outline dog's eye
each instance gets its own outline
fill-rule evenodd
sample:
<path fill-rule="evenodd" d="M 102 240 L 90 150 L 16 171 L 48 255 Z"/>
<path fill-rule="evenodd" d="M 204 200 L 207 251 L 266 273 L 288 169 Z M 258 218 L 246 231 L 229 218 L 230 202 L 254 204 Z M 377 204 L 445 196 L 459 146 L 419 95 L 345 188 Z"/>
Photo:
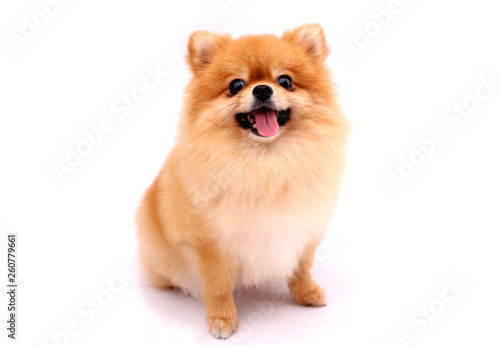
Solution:
<path fill-rule="evenodd" d="M 290 77 L 286 75 L 283 75 L 278 78 L 278 84 L 284 88 L 288 90 L 292 89 L 292 81 Z"/>
<path fill-rule="evenodd" d="M 231 94 L 234 95 L 238 94 L 243 88 L 245 86 L 245 82 L 243 80 L 239 79 L 234 79 L 236 80 L 231 81 L 229 85 L 229 89 Z"/>

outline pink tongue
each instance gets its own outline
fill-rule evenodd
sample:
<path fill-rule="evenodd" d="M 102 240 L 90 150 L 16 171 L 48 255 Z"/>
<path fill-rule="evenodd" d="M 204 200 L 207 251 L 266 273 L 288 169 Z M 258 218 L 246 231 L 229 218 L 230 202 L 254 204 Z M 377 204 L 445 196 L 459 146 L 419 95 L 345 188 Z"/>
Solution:
<path fill-rule="evenodd" d="M 277 118 L 273 110 L 267 108 L 265 112 L 261 110 L 257 110 L 252 113 L 255 119 L 257 131 L 261 136 L 270 137 L 276 134 L 279 130 L 279 125 L 277 121 Z"/>

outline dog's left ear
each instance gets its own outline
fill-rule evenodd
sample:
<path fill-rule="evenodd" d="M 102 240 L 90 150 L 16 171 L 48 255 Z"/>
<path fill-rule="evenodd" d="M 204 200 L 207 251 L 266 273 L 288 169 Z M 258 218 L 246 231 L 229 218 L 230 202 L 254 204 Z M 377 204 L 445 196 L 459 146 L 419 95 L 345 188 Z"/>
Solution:
<path fill-rule="evenodd" d="M 327 58 L 329 51 L 325 38 L 323 28 L 318 24 L 305 24 L 295 29 L 284 32 L 281 39 L 295 43 L 303 46 L 306 50 L 307 54 L 316 59 L 322 62 Z"/>
<path fill-rule="evenodd" d="M 189 64 L 193 73 L 195 74 L 201 71 L 209 65 L 217 48 L 220 47 L 226 43 L 231 39 L 229 35 L 212 33 L 207 31 L 197 31 L 192 33 L 189 39 L 187 61 Z"/>

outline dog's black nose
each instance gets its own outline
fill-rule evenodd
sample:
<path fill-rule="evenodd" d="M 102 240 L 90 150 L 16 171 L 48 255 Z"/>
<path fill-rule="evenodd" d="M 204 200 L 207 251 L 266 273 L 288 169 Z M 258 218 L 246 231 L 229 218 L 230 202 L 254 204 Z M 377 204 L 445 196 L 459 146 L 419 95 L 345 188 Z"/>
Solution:
<path fill-rule="evenodd" d="M 273 93 L 273 91 L 271 87 L 267 85 L 257 85 L 253 90 L 253 95 L 257 98 L 262 101 L 265 101 L 269 99 Z"/>

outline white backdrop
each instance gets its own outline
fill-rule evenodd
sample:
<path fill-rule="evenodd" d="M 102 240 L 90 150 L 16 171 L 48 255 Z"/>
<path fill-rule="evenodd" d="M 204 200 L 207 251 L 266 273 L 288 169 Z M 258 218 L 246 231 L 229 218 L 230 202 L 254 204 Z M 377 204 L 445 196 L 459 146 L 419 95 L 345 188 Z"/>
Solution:
<path fill-rule="evenodd" d="M 0 75 L 0 201 L 1 283 L 6 283 L 6 234 L 18 233 L 17 342 L 7 338 L 7 294 L 1 294 L 1 346 L 103 346 L 124 344 L 165 347 L 168 343 L 227 345 L 266 344 L 322 344 L 332 346 L 458 346 L 499 345 L 500 278 L 498 272 L 500 169 L 498 162 L 500 143 L 500 57 L 498 8 L 490 1 L 377 0 L 373 1 L 255 1 L 243 0 L 167 1 L 30 0 L 1 2 L 0 19 L 2 33 Z M 174 140 L 183 89 L 189 77 L 183 58 L 188 35 L 196 29 L 227 31 L 236 36 L 251 33 L 276 33 L 311 21 L 323 25 L 332 53 L 328 61 L 338 87 L 341 103 L 354 128 L 348 155 L 349 165 L 339 205 L 317 259 L 314 276 L 329 294 L 329 305 L 324 308 L 304 308 L 293 304 L 281 287 L 237 294 L 240 327 L 231 340 L 217 342 L 207 331 L 202 303 L 175 293 L 160 293 L 144 286 L 137 279 L 135 263 L 136 242 L 133 218 L 140 196 L 156 174 Z"/>

